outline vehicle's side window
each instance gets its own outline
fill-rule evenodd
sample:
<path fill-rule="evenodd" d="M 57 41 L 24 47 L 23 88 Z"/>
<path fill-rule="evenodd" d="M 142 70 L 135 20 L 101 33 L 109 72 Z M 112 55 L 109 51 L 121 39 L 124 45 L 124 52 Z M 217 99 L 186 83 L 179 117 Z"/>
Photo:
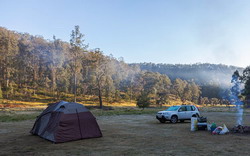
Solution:
<path fill-rule="evenodd" d="M 188 111 L 192 111 L 191 106 L 186 106 L 187 110 Z"/>
<path fill-rule="evenodd" d="M 191 106 L 192 111 L 195 111 L 196 110 L 194 106 Z"/>
<path fill-rule="evenodd" d="M 181 110 L 183 111 L 187 111 L 186 106 L 181 106 Z"/>

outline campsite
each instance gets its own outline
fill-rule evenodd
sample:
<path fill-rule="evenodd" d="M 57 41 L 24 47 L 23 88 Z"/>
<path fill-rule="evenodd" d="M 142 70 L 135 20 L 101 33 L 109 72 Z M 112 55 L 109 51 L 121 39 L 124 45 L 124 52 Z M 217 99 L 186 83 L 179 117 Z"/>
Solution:
<path fill-rule="evenodd" d="M 131 115 L 112 115 L 96 116 L 98 123 L 103 134 L 101 138 L 88 139 L 56 144 L 36 136 L 30 134 L 29 132 L 33 126 L 35 119 L 15 122 L 0 122 L 0 146 L 1 148 L 0 155 L 82 155 L 184 155 L 191 155 L 196 152 L 200 155 L 247 155 L 250 151 L 249 147 L 250 143 L 250 134 L 239 134 L 213 135 L 206 131 L 202 131 L 190 132 L 190 122 L 172 124 L 168 122 L 164 124 L 159 123 L 155 118 L 155 113 L 149 114 Z M 203 116 L 207 116 L 209 121 L 215 122 L 219 125 L 226 124 L 230 128 L 234 126 L 236 117 L 234 113 L 225 108 L 215 109 L 211 108 L 211 109 L 204 108 L 201 112 Z M 245 112 L 244 119 L 246 125 L 250 125 L 250 114 Z"/>
<path fill-rule="evenodd" d="M 216 1 L 206 0 L 135 0 L 72 0 L 46 0 L 40 1 L 0 0 L 0 156 L 129 156 L 168 155 L 181 156 L 212 155 L 233 156 L 250 155 L 250 28 L 250 1 L 244 0 L 220 0 Z"/>

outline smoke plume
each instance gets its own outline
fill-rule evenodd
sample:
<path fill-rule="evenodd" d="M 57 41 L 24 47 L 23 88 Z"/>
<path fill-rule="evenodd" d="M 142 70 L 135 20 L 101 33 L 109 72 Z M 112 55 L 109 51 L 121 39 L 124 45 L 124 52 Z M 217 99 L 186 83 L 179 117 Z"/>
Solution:
<path fill-rule="evenodd" d="M 231 89 L 231 92 L 230 101 L 233 105 L 234 104 L 237 109 L 236 119 L 237 118 L 236 124 L 238 125 L 242 125 L 243 123 L 243 103 L 239 98 L 238 96 L 241 94 L 241 85 L 239 73 L 237 70 L 233 75 L 232 78 L 231 82 L 233 85 Z"/>

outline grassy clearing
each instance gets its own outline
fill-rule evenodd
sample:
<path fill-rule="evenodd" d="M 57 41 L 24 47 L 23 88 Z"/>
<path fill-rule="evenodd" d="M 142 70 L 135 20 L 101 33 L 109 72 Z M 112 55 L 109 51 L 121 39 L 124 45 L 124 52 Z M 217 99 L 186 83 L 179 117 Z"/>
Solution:
<path fill-rule="evenodd" d="M 143 110 L 136 108 L 116 108 L 118 109 L 108 110 L 94 109 L 90 110 L 94 115 L 95 116 L 104 116 L 121 115 L 133 115 L 150 114 L 154 114 L 158 111 L 162 110 L 162 108 L 148 108 Z M 29 113 L 28 111 L 25 113 L 19 114 L 18 112 L 14 113 L 12 112 L 0 114 L 0 122 L 14 122 L 26 120 L 36 119 L 36 117 L 42 112 L 38 112 L 34 113 L 34 112 Z"/>
<path fill-rule="evenodd" d="M 0 155 L 58 155 L 62 156 L 67 155 L 102 155 L 106 156 L 127 155 L 175 155 L 179 156 L 186 155 L 218 155 L 222 156 L 235 155 L 249 155 L 250 151 L 249 145 L 250 139 L 249 134 L 235 134 L 231 133 L 227 135 L 211 135 L 211 132 L 203 131 L 190 132 L 190 122 L 172 124 L 168 122 L 162 124 L 157 121 L 153 115 L 116 115 L 112 116 L 98 117 L 98 122 L 104 137 L 91 139 L 86 139 L 59 144 L 54 144 L 46 140 L 36 136 L 30 135 L 29 132 L 35 122 L 31 120 L 19 122 L 0 123 L 0 134 L 1 138 L 0 145 L 1 148 Z M 216 123 L 218 125 L 226 124 L 229 129 L 235 125 L 236 118 L 235 114 L 230 113 L 210 112 L 204 112 L 204 116 L 208 117 L 208 121 Z M 244 116 L 244 125 L 250 125 L 249 116 Z M 147 109 L 143 111 L 150 111 Z"/>
<path fill-rule="evenodd" d="M 133 115 L 150 114 L 154 114 L 159 111 L 162 110 L 166 109 L 168 107 L 156 108 L 158 107 L 152 108 L 146 108 L 143 110 L 136 107 L 111 107 L 110 106 L 111 110 L 99 109 L 94 108 L 90 108 L 90 110 L 93 114 L 95 116 L 105 116 L 124 115 Z M 1 113 L 0 114 L 0 122 L 13 122 L 27 120 L 35 119 L 42 111 L 44 109 L 39 109 L 41 110 L 31 111 L 24 111 L 26 110 L 20 111 L 5 111 Z M 236 109 L 234 108 L 216 107 L 200 107 L 200 111 L 203 112 L 232 112 L 232 113 L 236 112 Z M 248 114 L 250 113 L 250 109 L 244 109 L 244 114 Z"/>
<path fill-rule="evenodd" d="M 142 109 L 132 108 L 118 108 L 120 109 L 108 110 L 98 110 L 100 109 L 91 110 L 92 113 L 96 116 L 104 116 L 121 115 L 133 115 L 150 114 L 154 114 L 159 111 L 164 109 L 162 108 L 147 108 L 143 110 Z"/>
<path fill-rule="evenodd" d="M 47 103 L 39 102 L 29 102 L 21 101 L 9 100 L 4 104 L 0 104 L 0 117 L 0 122 L 7 122 L 20 121 L 34 119 L 47 107 Z M 163 110 L 172 105 L 178 105 L 180 101 L 176 100 L 178 101 L 172 101 L 172 103 L 165 105 L 161 108 L 154 107 L 150 108 L 145 108 L 144 110 L 137 108 L 134 101 L 129 102 L 123 101 L 121 103 L 105 104 L 104 107 L 112 108 L 110 109 L 112 110 L 100 109 L 95 109 L 92 107 L 98 107 L 98 103 L 87 103 L 90 101 L 81 101 L 80 103 L 84 104 L 86 106 L 90 107 L 90 111 L 96 116 L 102 116 L 123 115 L 131 115 L 150 114 L 154 114 L 158 111 Z M 201 112 L 236 112 L 236 109 L 232 107 L 230 108 L 223 106 L 212 106 L 208 105 L 210 106 L 197 106 L 199 107 Z M 250 113 L 250 109 L 244 109 L 244 113 Z M 5 107 L 1 106 L 2 105 L 6 106 L 6 104 L 10 107 Z"/>
<path fill-rule="evenodd" d="M 26 120 L 34 119 L 40 114 L 38 113 L 33 113 L 31 114 L 4 114 L 0 115 L 0 122 L 16 122 Z"/>

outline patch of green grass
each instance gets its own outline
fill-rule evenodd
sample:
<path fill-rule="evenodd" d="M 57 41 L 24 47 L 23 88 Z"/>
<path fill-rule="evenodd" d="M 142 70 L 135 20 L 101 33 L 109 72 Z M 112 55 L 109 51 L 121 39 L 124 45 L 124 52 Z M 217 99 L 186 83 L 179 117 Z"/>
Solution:
<path fill-rule="evenodd" d="M 119 108 L 112 110 L 108 110 L 96 109 L 90 110 L 94 115 L 95 116 L 104 116 L 121 115 L 133 115 L 150 114 L 154 114 L 159 111 L 164 109 L 162 108 L 147 108 L 143 110 L 142 109 L 134 108 Z M 15 122 L 27 120 L 36 119 L 36 117 L 41 113 L 29 113 L 21 114 L 12 113 L 8 114 L 0 114 L 0 122 Z"/>
<path fill-rule="evenodd" d="M 107 110 L 92 110 L 91 112 L 96 116 L 105 116 L 120 115 L 134 115 L 149 114 L 154 114 L 159 111 L 164 109 L 154 108 L 150 108 L 142 110 L 138 109 L 123 109 Z"/>
<path fill-rule="evenodd" d="M 34 113 L 30 114 L 6 114 L 0 115 L 0 122 L 14 122 L 26 120 L 34 119 L 40 114 Z"/>

